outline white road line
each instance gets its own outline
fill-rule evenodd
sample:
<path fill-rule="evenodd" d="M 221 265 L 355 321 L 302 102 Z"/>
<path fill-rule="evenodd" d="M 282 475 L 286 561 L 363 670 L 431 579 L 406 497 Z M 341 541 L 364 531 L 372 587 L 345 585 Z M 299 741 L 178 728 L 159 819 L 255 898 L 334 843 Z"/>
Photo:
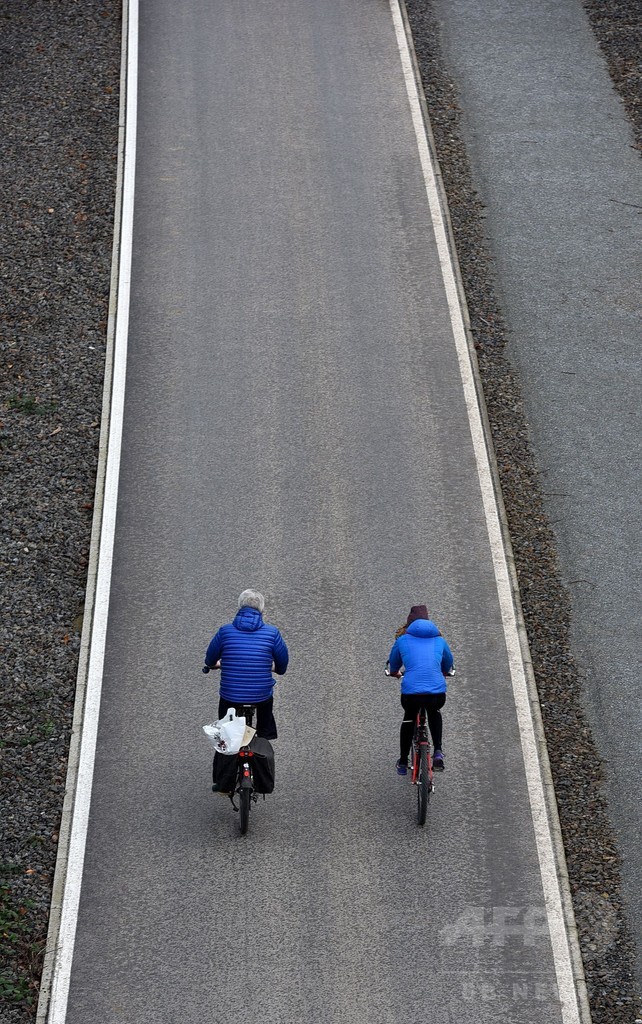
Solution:
<path fill-rule="evenodd" d="M 124 409 L 131 271 L 136 140 L 138 57 L 138 0 L 123 0 L 123 17 L 126 28 L 126 71 L 121 77 L 121 86 L 125 86 L 124 122 L 120 126 L 122 142 L 119 171 L 121 188 L 117 199 L 116 230 L 118 253 L 117 295 L 113 325 L 113 362 L 106 370 L 100 457 L 107 460 L 104 471 L 104 494 L 94 522 L 95 591 L 93 595 L 93 615 L 89 624 L 88 659 L 80 664 L 73 730 L 80 730 L 77 757 L 70 758 L 61 840 L 68 832 L 68 843 L 59 852 L 60 871 L 65 873 L 59 912 L 48 939 L 50 965 L 43 983 L 37 1018 L 51 1024 L 65 1024 L 72 962 L 74 951 L 92 786 L 100 705 L 112 568 Z M 101 472 L 96 492 L 99 498 Z"/>
<path fill-rule="evenodd" d="M 579 1024 L 590 1019 L 586 999 L 580 997 L 577 973 L 578 956 L 572 957 L 555 850 L 562 846 L 554 843 L 552 830 L 560 825 L 549 820 L 536 733 L 537 722 L 532 710 L 507 558 L 484 428 L 475 383 L 475 378 L 445 223 L 436 181 L 436 174 L 423 116 L 414 69 L 399 0 L 389 0 L 412 117 L 448 304 L 477 466 L 501 612 L 529 796 L 563 1021 L 567 1024 Z"/>

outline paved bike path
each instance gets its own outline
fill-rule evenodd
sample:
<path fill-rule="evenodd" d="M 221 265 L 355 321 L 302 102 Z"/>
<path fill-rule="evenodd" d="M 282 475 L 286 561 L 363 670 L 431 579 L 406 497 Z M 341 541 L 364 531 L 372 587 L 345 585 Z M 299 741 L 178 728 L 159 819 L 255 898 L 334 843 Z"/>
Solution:
<path fill-rule="evenodd" d="M 279 4 L 155 0 L 141 10 L 138 148 L 129 359 L 116 542 L 92 803 L 67 1022 L 318 1022 L 396 1024 L 399 1020 L 547 1024 L 564 1019 L 559 1003 L 504 635 L 475 460 L 452 330 L 390 10 L 384 3 L 292 0 Z M 245 839 L 227 801 L 209 792 L 209 752 L 200 727 L 216 712 L 212 678 L 200 675 L 200 660 L 213 630 L 234 613 L 234 596 L 247 585 L 261 589 L 292 650 L 292 666 L 278 687 L 277 791 L 254 813 Z M 394 774 L 400 708 L 396 687 L 381 671 L 397 623 L 416 601 L 426 601 L 454 649 L 458 671 L 446 707 L 447 772 L 439 783 L 425 832 L 416 828 L 409 785 Z"/>

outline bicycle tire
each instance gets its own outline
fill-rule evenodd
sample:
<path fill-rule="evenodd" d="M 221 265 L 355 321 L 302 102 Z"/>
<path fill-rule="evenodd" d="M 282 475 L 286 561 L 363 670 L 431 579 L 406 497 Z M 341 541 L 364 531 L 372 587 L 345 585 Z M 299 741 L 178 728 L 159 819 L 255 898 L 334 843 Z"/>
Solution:
<path fill-rule="evenodd" d="M 427 744 L 421 744 L 419 751 L 419 776 L 417 780 L 417 815 L 418 825 L 421 827 L 425 824 L 428 804 L 430 795 L 430 783 L 428 767 Z"/>
<path fill-rule="evenodd" d="M 241 788 L 239 794 L 240 831 L 242 835 L 247 833 L 249 822 L 251 792 L 250 788 Z"/>

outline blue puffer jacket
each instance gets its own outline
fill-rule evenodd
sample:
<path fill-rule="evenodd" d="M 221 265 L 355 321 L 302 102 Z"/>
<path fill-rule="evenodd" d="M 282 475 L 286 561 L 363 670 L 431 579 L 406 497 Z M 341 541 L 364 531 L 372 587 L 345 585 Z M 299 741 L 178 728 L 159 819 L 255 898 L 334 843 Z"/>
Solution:
<path fill-rule="evenodd" d="M 398 637 L 390 652 L 389 665 L 391 672 L 398 672 L 403 664 L 405 671 L 401 681 L 401 694 L 428 693 L 445 693 L 447 688 L 444 673 L 448 672 L 453 665 L 453 656 L 447 643 L 433 622 L 426 619 L 416 619 L 407 628 L 406 633 Z"/>
<path fill-rule="evenodd" d="M 221 667 L 220 696 L 234 703 L 255 703 L 269 699 L 276 681 L 272 677 L 272 666 L 279 675 L 285 674 L 289 658 L 288 649 L 278 629 L 274 626 L 264 623 L 262 615 L 257 609 L 245 606 L 240 609 L 232 623 L 222 626 L 210 642 L 205 658 L 205 664 L 211 668 L 220 658 Z"/>

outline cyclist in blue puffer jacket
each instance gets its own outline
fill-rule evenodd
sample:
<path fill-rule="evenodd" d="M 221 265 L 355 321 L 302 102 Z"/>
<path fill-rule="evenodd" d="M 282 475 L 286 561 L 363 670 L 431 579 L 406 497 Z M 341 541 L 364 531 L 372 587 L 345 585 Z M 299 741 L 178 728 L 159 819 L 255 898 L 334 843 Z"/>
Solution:
<path fill-rule="evenodd" d="M 422 705 L 426 708 L 428 723 L 434 746 L 433 769 L 441 771 L 445 768 L 442 748 L 442 723 L 441 708 L 445 705 L 447 687 L 445 675 L 453 669 L 453 656 L 447 643 L 436 626 L 430 619 L 425 605 L 414 605 L 411 609 L 405 626 L 400 632 L 390 652 L 389 661 L 390 674 L 399 677 L 403 665 L 404 673 L 401 677 L 401 701 L 405 714 L 400 730 L 400 757 L 396 764 L 397 774 L 406 775 L 416 713 Z"/>
<path fill-rule="evenodd" d="M 219 707 L 218 714 L 221 719 L 232 706 L 238 711 L 242 704 L 255 704 L 257 708 L 256 735 L 272 740 L 277 738 L 277 730 L 273 712 L 273 690 L 275 683 L 271 671 L 283 676 L 287 668 L 289 659 L 288 649 L 277 627 L 265 623 L 263 619 L 264 597 L 256 591 L 247 588 L 239 596 L 239 609 L 232 623 L 222 626 L 211 640 L 205 656 L 205 671 L 220 665 L 221 670 Z"/>

